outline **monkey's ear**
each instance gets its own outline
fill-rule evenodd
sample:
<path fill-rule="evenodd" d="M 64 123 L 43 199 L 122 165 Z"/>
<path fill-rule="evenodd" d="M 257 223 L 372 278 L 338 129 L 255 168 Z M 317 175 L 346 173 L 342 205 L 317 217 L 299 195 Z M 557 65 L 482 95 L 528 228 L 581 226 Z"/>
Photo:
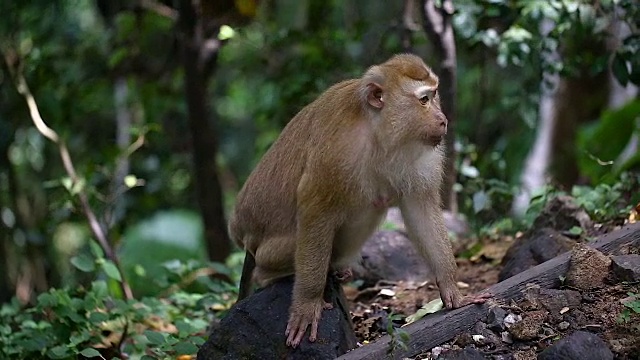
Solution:
<path fill-rule="evenodd" d="M 368 103 L 375 108 L 382 109 L 384 105 L 383 96 L 383 90 L 381 86 L 375 82 L 371 82 L 366 85 L 366 98 Z"/>

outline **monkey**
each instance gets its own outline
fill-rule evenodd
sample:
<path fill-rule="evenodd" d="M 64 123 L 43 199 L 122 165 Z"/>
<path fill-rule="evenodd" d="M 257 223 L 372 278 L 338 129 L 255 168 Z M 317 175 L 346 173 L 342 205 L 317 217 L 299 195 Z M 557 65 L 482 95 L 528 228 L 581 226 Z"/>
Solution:
<path fill-rule="evenodd" d="M 285 335 L 287 346 L 297 347 L 311 325 L 309 340 L 316 341 L 318 325 L 323 310 L 333 306 L 322 299 L 329 271 L 344 271 L 358 255 L 363 244 L 375 231 L 390 206 L 399 206 L 412 243 L 433 270 L 442 301 L 446 308 L 456 308 L 467 304 L 485 302 L 490 294 L 462 297 L 455 280 L 457 267 L 443 218 L 439 191 L 442 183 L 444 154 L 443 139 L 447 131 L 448 121 L 441 110 L 438 90 L 439 78 L 417 55 L 399 54 L 380 64 L 372 66 L 359 78 L 342 81 L 332 86 L 300 111 L 287 125 L 253 170 L 238 194 L 235 208 L 229 220 L 229 233 L 236 244 L 247 252 L 240 288 L 240 300 L 249 294 L 251 281 L 262 287 L 281 277 L 294 275 L 292 298 Z"/>

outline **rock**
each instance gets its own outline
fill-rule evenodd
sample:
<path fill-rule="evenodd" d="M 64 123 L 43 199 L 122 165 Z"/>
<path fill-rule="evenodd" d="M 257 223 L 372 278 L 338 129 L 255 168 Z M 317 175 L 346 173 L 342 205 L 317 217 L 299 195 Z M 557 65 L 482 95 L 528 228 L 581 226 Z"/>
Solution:
<path fill-rule="evenodd" d="M 494 355 L 490 358 L 493 360 L 515 360 L 515 358 L 513 354 L 497 354 L 499 355 Z"/>
<path fill-rule="evenodd" d="M 570 323 L 566 321 L 562 321 L 557 325 L 558 329 L 562 331 L 566 330 L 570 327 Z"/>
<path fill-rule="evenodd" d="M 496 306 L 489 309 L 487 317 L 487 327 L 492 330 L 496 332 L 501 332 L 505 330 L 505 325 L 504 321 L 506 316 L 507 316 L 507 312 L 501 308 Z"/>
<path fill-rule="evenodd" d="M 338 301 L 342 298 L 340 285 L 333 277 L 329 275 L 325 298 L 335 304 L 333 309 L 323 311 L 318 331 L 318 338 L 314 343 L 308 342 L 308 335 L 295 350 L 285 345 L 285 332 L 293 284 L 293 277 L 287 277 L 257 292 L 236 304 L 220 323 L 200 349 L 197 356 L 198 360 L 266 359 L 333 359 L 343 354 L 356 345 L 356 339 L 352 329 L 348 309 L 343 311 L 344 301 Z"/>
<path fill-rule="evenodd" d="M 501 333 L 501 338 L 502 342 L 509 344 L 511 344 L 513 343 L 513 339 L 511 335 L 508 331 L 505 331 Z"/>
<path fill-rule="evenodd" d="M 597 250 L 580 244 L 572 253 L 569 268 L 566 277 L 566 283 L 581 290 L 588 290 L 604 286 L 604 281 L 608 275 L 611 263 L 611 259 Z"/>
<path fill-rule="evenodd" d="M 617 280 L 620 281 L 636 282 L 640 281 L 640 255 L 631 254 L 633 255 L 620 255 L 611 257 L 612 262 L 611 267 L 614 275 Z"/>
<path fill-rule="evenodd" d="M 547 315 L 547 312 L 542 310 L 526 313 L 522 320 L 516 323 L 509 327 L 509 331 L 514 339 L 521 340 L 532 340 L 537 338 L 538 334 Z"/>
<path fill-rule="evenodd" d="M 499 281 L 502 281 L 519 273 L 555 257 L 567 251 L 571 250 L 576 242 L 562 235 L 558 231 L 548 228 L 537 229 L 528 232 L 515 242 L 507 252 L 502 261 L 503 267 L 499 275 Z"/>
<path fill-rule="evenodd" d="M 469 226 L 463 215 L 459 213 L 453 213 L 449 211 L 443 211 L 444 221 L 448 231 L 458 236 L 466 235 L 469 231 Z M 396 207 L 390 207 L 388 210 L 384 221 L 387 229 L 389 228 L 405 232 L 406 230 L 400 209 Z"/>
<path fill-rule="evenodd" d="M 483 354 L 478 350 L 472 347 L 465 347 L 464 349 L 458 350 L 452 350 L 442 353 L 439 359 L 450 360 L 484 360 L 485 358 Z"/>
<path fill-rule="evenodd" d="M 575 227 L 579 227 L 583 229 L 587 229 L 592 227 L 592 222 L 586 211 L 575 203 L 572 197 L 565 195 L 555 197 L 548 201 L 544 208 L 534 221 L 533 226 L 534 229 L 550 228 L 560 232 L 566 232 Z"/>
<path fill-rule="evenodd" d="M 525 296 L 526 300 L 538 307 L 542 307 L 554 315 L 558 315 L 562 309 L 566 307 L 570 308 L 574 308 L 580 305 L 582 298 L 582 296 L 580 292 L 573 290 L 566 290 L 548 289 L 537 287 L 531 287 L 526 289 Z"/>
<path fill-rule="evenodd" d="M 485 346 L 490 344 L 494 344 L 494 346 L 499 346 L 501 342 L 501 339 L 498 333 L 491 331 L 484 322 L 478 321 L 471 330 L 472 338 L 477 346 Z"/>
<path fill-rule="evenodd" d="M 444 221 L 448 231 L 454 234 L 459 237 L 465 235 L 469 233 L 469 227 L 468 223 L 464 217 L 461 213 L 455 213 L 448 211 L 443 211 L 443 215 Z"/>
<path fill-rule="evenodd" d="M 505 327 L 508 328 L 512 326 L 516 323 L 522 320 L 522 316 L 517 314 L 509 313 L 506 317 L 505 315 L 504 321 Z"/>
<path fill-rule="evenodd" d="M 592 227 L 592 222 L 586 212 L 574 202 L 570 196 L 557 196 L 549 201 L 534 222 L 532 229 L 523 235 L 508 251 L 502 261 L 503 268 L 499 275 L 499 282 L 570 250 L 576 242 L 567 237 L 571 228 L 578 227 L 585 229 Z"/>
<path fill-rule="evenodd" d="M 525 349 L 527 350 L 517 351 L 513 353 L 513 359 L 516 360 L 531 360 L 536 358 L 536 351 L 533 349 Z"/>
<path fill-rule="evenodd" d="M 366 284 L 374 284 L 381 280 L 423 282 L 431 277 L 431 273 L 425 261 L 419 256 L 404 232 L 384 230 L 376 233 L 365 243 L 361 252 L 362 259 L 359 265 L 353 268 L 355 277 L 364 280 Z"/>
<path fill-rule="evenodd" d="M 614 359 L 613 354 L 605 342 L 596 335 L 585 331 L 576 331 L 569 336 L 558 341 L 538 355 L 538 360 L 605 360 Z"/>

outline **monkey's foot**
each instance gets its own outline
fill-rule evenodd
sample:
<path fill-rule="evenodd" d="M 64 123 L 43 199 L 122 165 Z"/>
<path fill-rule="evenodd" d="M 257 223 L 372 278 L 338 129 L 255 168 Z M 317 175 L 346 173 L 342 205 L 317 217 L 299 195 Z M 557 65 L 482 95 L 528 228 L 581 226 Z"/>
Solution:
<path fill-rule="evenodd" d="M 334 308 L 332 304 L 324 301 L 322 298 L 318 300 L 305 303 L 292 304 L 290 315 L 285 334 L 287 336 L 286 345 L 295 348 L 300 344 L 308 326 L 311 325 L 311 330 L 309 338 L 310 343 L 316 341 L 318 330 L 318 324 L 321 317 L 321 313 L 323 309 L 326 310 Z"/>
<path fill-rule="evenodd" d="M 345 269 L 335 270 L 333 274 L 339 282 L 340 282 L 344 283 L 350 281 L 353 277 L 353 272 L 351 268 L 343 268 Z"/>

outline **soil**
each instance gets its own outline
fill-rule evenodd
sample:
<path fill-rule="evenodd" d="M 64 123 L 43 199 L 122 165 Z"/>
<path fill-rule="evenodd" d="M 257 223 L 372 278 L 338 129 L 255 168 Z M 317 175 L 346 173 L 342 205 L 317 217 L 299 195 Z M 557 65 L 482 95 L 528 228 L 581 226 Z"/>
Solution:
<path fill-rule="evenodd" d="M 577 330 L 584 330 L 598 335 L 606 343 L 616 359 L 640 359 L 640 315 L 628 310 L 623 304 L 630 294 L 640 294 L 640 284 L 616 283 L 610 275 L 598 289 L 583 290 L 567 287 L 562 288 L 579 292 L 579 304 L 565 307 L 555 313 L 551 313 L 537 302 L 535 293 L 518 303 L 496 304 L 515 318 L 533 319 L 529 334 L 525 336 L 510 328 L 496 331 L 478 325 L 468 333 L 460 335 L 453 340 L 433 349 L 429 349 L 412 359 L 435 359 L 449 351 L 472 346 L 488 359 L 535 359 L 539 353 L 560 339 Z M 395 283 L 379 283 L 372 288 L 358 290 L 353 287 L 345 286 L 345 293 L 350 303 L 356 334 L 361 344 L 370 342 L 385 334 L 392 327 L 397 328 L 405 323 L 404 317 L 414 314 L 422 305 L 440 297 L 434 282 L 430 281 L 420 284 L 399 282 Z M 513 241 L 510 237 L 486 240 L 481 251 L 470 259 L 459 259 L 459 286 L 464 294 L 473 294 L 496 283 L 501 269 L 500 260 Z M 403 316 L 389 316 L 396 313 Z M 483 332 L 486 336 L 477 336 Z"/>

